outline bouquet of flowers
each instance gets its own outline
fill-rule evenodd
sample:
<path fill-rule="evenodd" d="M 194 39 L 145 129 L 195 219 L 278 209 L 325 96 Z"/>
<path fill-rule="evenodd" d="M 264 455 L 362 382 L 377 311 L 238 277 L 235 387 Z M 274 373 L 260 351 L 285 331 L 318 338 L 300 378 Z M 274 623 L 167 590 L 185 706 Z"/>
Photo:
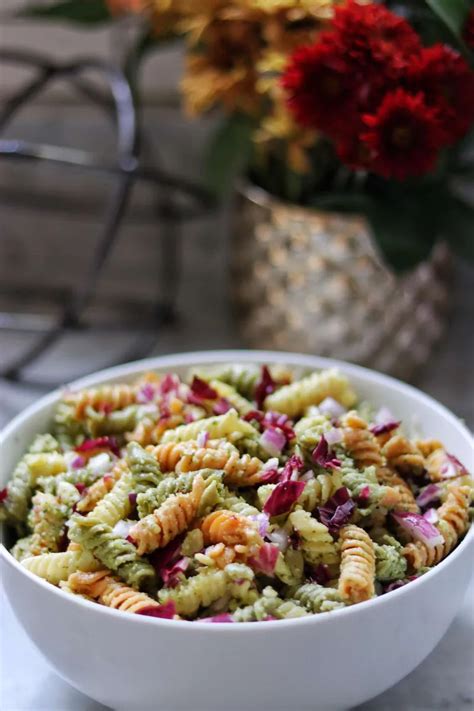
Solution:
<path fill-rule="evenodd" d="M 216 190 L 229 189 L 238 174 L 246 174 L 253 182 L 281 199 L 317 208 L 363 214 L 368 218 L 385 258 L 397 269 L 408 269 L 426 256 L 440 236 L 465 256 L 474 257 L 472 233 L 474 211 L 464 187 L 473 173 L 474 75 L 474 8 L 469 0 L 407 0 L 380 2 L 363 0 L 149 0 L 67 0 L 59 4 L 29 8 L 28 12 L 45 17 L 68 17 L 82 22 L 103 21 L 128 12 L 142 16 L 145 31 L 132 51 L 128 67 L 136 67 L 144 53 L 170 37 L 183 37 L 186 44 L 186 64 L 181 86 L 185 107 L 193 116 L 221 107 L 224 117 L 208 149 L 206 172 L 208 184 Z"/>

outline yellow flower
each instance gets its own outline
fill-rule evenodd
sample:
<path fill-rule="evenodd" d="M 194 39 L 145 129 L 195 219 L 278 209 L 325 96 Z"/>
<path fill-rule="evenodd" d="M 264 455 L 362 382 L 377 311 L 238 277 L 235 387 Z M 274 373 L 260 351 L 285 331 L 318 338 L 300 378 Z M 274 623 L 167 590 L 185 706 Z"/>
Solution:
<path fill-rule="evenodd" d="M 217 103 L 221 103 L 228 111 L 239 110 L 250 113 L 255 113 L 261 101 L 256 89 L 257 74 L 256 67 L 261 47 L 260 27 L 254 23 L 242 20 L 236 21 L 214 19 L 201 32 L 199 46 L 187 57 L 185 73 L 182 83 L 186 108 L 192 115 L 207 110 Z"/>
<path fill-rule="evenodd" d="M 239 4 L 251 10 L 255 10 L 264 12 L 268 14 L 274 14 L 283 11 L 288 13 L 290 18 L 295 20 L 307 17 L 313 17 L 322 20 L 332 19 L 334 7 L 337 3 L 337 0 L 240 0 Z"/>

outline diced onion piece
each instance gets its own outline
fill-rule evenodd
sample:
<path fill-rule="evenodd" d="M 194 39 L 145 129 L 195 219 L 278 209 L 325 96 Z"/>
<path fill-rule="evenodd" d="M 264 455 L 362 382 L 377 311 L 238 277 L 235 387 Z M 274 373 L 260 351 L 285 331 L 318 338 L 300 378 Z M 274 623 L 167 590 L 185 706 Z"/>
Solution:
<path fill-rule="evenodd" d="M 444 538 L 438 529 L 423 516 L 415 513 L 398 511 L 391 514 L 398 524 L 411 534 L 413 538 L 422 542 L 429 548 L 433 548 L 444 543 Z"/>
<path fill-rule="evenodd" d="M 234 621 L 232 617 L 229 613 L 223 613 L 209 617 L 199 619 L 194 621 L 198 622 L 221 623 L 233 623 Z"/>
<path fill-rule="evenodd" d="M 380 425 L 395 421 L 396 419 L 392 412 L 386 407 L 382 406 L 377 412 L 374 417 L 375 424 Z"/>
<path fill-rule="evenodd" d="M 331 419 L 336 419 L 344 414 L 347 410 L 335 399 L 331 397 L 326 397 L 318 406 L 320 413 L 325 416 Z"/>
<path fill-rule="evenodd" d="M 260 437 L 259 442 L 263 449 L 268 452 L 271 456 L 276 457 L 281 453 L 286 443 L 286 439 L 284 435 L 280 430 L 273 428 L 268 428 Z"/>
<path fill-rule="evenodd" d="M 140 615 L 153 617 L 165 619 L 173 619 L 176 614 L 176 607 L 174 601 L 170 600 L 164 604 L 155 606 L 149 605 L 151 606 L 143 608 L 135 613 Z"/>
<path fill-rule="evenodd" d="M 113 529 L 113 533 L 118 536 L 122 538 L 126 539 L 129 534 L 130 530 L 137 521 L 119 520 L 115 525 Z"/>
<path fill-rule="evenodd" d="M 423 489 L 420 493 L 416 499 L 416 502 L 421 509 L 436 500 L 440 497 L 441 491 L 440 487 L 436 484 L 430 484 Z"/>
<path fill-rule="evenodd" d="M 439 521 L 439 517 L 436 509 L 434 508 L 430 508 L 426 510 L 426 511 L 423 515 L 423 516 L 429 523 L 434 524 L 438 522 Z"/>
<path fill-rule="evenodd" d="M 284 528 L 278 527 L 271 532 L 266 534 L 266 538 L 276 545 L 281 552 L 285 552 L 289 544 L 289 537 Z"/>
<path fill-rule="evenodd" d="M 259 549 L 258 554 L 248 559 L 249 565 L 255 570 L 269 576 L 273 576 L 275 567 L 280 550 L 277 546 L 270 543 L 264 543 Z"/>
<path fill-rule="evenodd" d="M 333 445 L 342 442 L 343 438 L 343 434 L 341 429 L 337 428 L 333 428 L 324 434 L 325 438 L 328 445 Z"/>

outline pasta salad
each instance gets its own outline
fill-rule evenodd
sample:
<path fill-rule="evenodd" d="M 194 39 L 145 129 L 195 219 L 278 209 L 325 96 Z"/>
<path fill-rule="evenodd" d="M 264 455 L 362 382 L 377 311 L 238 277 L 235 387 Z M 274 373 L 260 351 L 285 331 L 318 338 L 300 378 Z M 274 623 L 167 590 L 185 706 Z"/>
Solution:
<path fill-rule="evenodd" d="M 473 486 L 466 468 L 439 440 L 411 438 L 393 414 L 360 401 L 347 377 L 334 368 L 298 376 L 288 367 L 229 364 L 191 371 L 185 380 L 174 374 L 146 373 L 132 383 L 109 384 L 77 391 L 65 390 L 57 407 L 50 433 L 38 435 L 17 465 L 6 488 L 0 491 L 0 517 L 16 536 L 10 553 L 28 570 L 68 593 L 125 612 L 162 618 L 236 623 L 285 619 L 329 612 L 383 595 L 417 578 L 449 554 L 468 530 Z"/>

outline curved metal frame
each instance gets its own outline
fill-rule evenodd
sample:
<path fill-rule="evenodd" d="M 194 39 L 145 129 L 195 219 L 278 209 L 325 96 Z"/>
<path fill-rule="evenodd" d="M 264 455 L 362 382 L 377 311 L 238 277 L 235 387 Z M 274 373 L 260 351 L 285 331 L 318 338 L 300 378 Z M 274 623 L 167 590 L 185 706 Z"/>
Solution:
<path fill-rule="evenodd" d="M 0 113 L 0 132 L 4 131 L 19 109 L 43 90 L 52 80 L 67 79 L 76 91 L 103 108 L 116 125 L 117 139 L 117 162 L 108 164 L 100 162 L 94 154 L 87 151 L 17 140 L 0 140 L 0 156 L 11 159 L 41 161 L 54 165 L 87 170 L 116 176 L 117 184 L 106 207 L 101 235 L 89 270 L 77 289 L 72 291 L 56 324 L 42 333 L 35 343 L 20 356 L 14 364 L 6 367 L 0 376 L 13 380 L 20 380 L 23 370 L 42 354 L 69 329 L 79 328 L 81 317 L 93 294 L 105 264 L 112 250 L 136 180 L 150 182 L 167 190 L 167 199 L 161 201 L 161 216 L 175 238 L 177 222 L 197 215 L 214 204 L 205 189 L 192 181 L 176 177 L 155 167 L 141 165 L 139 158 L 140 135 L 133 95 L 127 79 L 119 69 L 104 62 L 85 58 L 70 63 L 58 64 L 36 54 L 23 51 L 0 50 L 0 61 L 24 65 L 38 69 L 39 73 L 8 100 Z M 82 77 L 87 71 L 98 71 L 105 79 L 112 94 L 112 101 Z M 166 303 L 158 304 L 155 313 L 154 328 L 174 317 L 174 301 L 168 298 Z M 144 355 L 150 346 L 136 345 L 128 357 L 137 358 Z M 187 207 L 176 204 L 176 194 L 191 200 L 191 205 Z M 177 281 L 177 258 L 173 254 L 173 284 Z M 9 330 L 17 330 L 10 324 L 2 326 Z M 171 281 L 168 268 L 166 282 Z"/>

